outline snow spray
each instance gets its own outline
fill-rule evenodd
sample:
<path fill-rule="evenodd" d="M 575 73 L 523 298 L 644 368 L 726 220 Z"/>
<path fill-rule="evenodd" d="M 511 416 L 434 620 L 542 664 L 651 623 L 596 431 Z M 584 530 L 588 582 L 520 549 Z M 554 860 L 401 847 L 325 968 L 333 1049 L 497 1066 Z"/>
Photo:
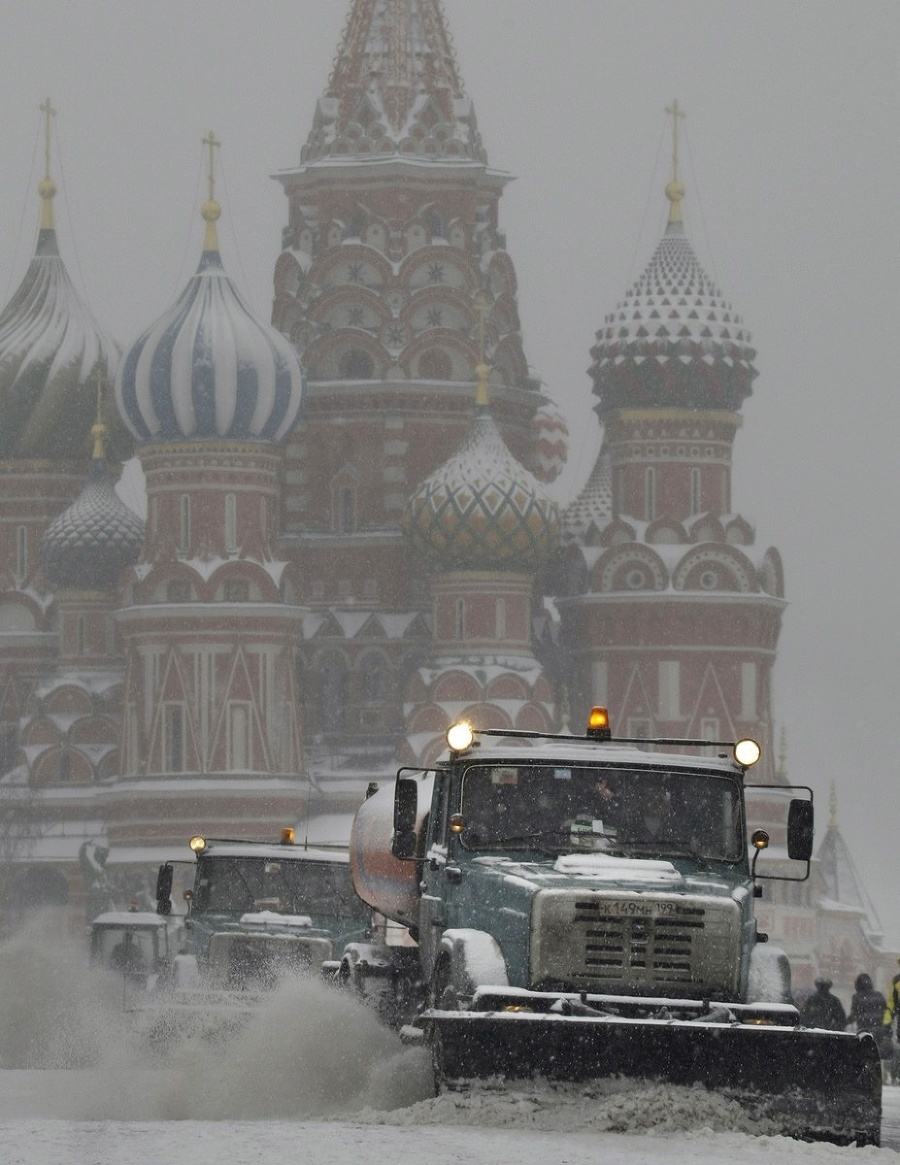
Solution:
<path fill-rule="evenodd" d="M 88 945 L 66 935 L 59 917 L 48 911 L 0 945 L 0 1069 L 42 1070 L 33 1082 L 39 1097 L 29 1105 L 39 1115 L 87 1120 L 228 1119 L 323 1119 L 345 1117 L 367 1109 L 392 1110 L 431 1096 L 431 1076 L 425 1053 L 404 1047 L 351 992 L 315 977 L 286 979 L 259 1003 L 240 1026 L 222 1033 L 188 1024 L 170 1026 L 165 1046 L 151 1041 L 124 1006 L 123 976 L 88 966 Z"/>

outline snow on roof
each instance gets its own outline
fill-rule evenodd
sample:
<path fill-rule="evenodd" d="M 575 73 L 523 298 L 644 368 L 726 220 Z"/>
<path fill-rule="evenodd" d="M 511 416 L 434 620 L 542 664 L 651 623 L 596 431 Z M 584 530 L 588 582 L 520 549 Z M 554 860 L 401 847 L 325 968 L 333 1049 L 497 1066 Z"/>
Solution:
<path fill-rule="evenodd" d="M 109 911 L 96 916 L 92 922 L 92 927 L 136 927 L 160 929 L 165 929 L 168 925 L 167 917 L 147 911 Z"/>

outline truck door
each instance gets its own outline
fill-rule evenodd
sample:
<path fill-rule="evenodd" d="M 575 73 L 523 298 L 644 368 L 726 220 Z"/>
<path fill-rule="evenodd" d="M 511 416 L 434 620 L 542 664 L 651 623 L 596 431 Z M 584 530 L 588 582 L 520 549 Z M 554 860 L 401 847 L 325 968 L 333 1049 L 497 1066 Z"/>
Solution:
<path fill-rule="evenodd" d="M 431 810 L 427 832 L 422 877 L 423 890 L 420 909 L 420 925 L 419 942 L 421 963 L 426 980 L 430 976 L 441 945 L 441 938 L 445 929 L 454 925 L 453 910 L 456 889 L 460 879 L 460 870 L 455 861 L 450 861 L 448 853 L 448 825 L 450 813 L 451 781 L 449 774 L 439 774 L 435 782 Z"/>

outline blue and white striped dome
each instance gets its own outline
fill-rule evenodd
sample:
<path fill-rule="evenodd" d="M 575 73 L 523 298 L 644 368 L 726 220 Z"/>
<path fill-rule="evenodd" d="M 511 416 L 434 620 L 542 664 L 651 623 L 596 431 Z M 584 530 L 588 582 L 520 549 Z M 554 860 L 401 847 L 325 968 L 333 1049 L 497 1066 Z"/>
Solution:
<path fill-rule="evenodd" d="M 286 437 L 299 417 L 305 380 L 297 355 L 285 336 L 253 316 L 223 268 L 217 245 L 205 245 L 198 270 L 172 308 L 162 315 L 127 352 L 116 377 L 116 399 L 121 414 L 140 442 L 224 439 L 278 441 Z"/>

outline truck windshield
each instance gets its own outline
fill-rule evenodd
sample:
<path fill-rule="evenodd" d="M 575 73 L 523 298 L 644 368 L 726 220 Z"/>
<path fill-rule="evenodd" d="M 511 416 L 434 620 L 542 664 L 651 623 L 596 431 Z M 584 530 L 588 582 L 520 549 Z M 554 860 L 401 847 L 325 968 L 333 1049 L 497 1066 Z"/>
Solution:
<path fill-rule="evenodd" d="M 740 782 L 725 775 L 676 770 L 626 768 L 615 766 L 551 767 L 528 764 L 470 766 L 463 777 L 461 810 L 463 820 L 462 843 L 469 850 L 534 849 L 554 853 L 592 850 L 628 856 L 686 857 L 739 861 L 745 852 Z"/>
<path fill-rule="evenodd" d="M 225 913 L 241 913 L 264 910 L 287 915 L 302 915 L 362 919 L 367 918 L 367 908 L 357 897 L 353 889 L 349 865 L 344 864 L 255 857 L 218 857 L 209 855 L 199 859 L 192 912 Z"/>

